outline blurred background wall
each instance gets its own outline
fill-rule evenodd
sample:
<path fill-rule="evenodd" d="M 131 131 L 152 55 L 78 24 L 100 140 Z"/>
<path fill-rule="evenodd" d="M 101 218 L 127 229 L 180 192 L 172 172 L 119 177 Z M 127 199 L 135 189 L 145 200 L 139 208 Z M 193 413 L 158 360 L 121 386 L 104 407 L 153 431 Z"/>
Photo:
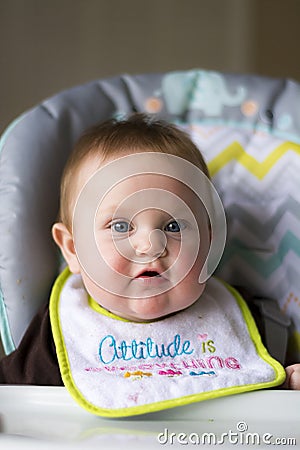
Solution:
<path fill-rule="evenodd" d="M 197 68 L 244 73 L 248 72 L 277 77 L 287 77 L 300 80 L 299 35 L 300 19 L 300 0 L 0 0 L 0 133 L 13 118 L 45 98 L 59 91 L 94 79 L 122 73 L 142 73 Z"/>

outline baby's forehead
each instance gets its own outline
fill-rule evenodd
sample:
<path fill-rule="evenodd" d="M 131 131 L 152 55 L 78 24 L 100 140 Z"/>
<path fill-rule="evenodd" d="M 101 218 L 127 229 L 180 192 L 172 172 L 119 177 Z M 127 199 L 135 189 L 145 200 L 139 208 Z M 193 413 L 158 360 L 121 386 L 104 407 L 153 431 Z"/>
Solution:
<path fill-rule="evenodd" d="M 128 184 L 133 183 L 136 187 L 145 188 L 153 186 L 158 186 L 180 190 L 180 188 L 184 189 L 184 184 L 178 179 L 167 174 L 161 174 L 158 167 L 158 173 L 148 171 L 147 167 L 142 171 L 131 176 L 126 177 L 122 171 L 122 156 L 126 156 L 131 154 L 126 152 L 123 154 L 114 155 L 104 159 L 99 157 L 99 155 L 89 155 L 80 162 L 75 173 L 71 178 L 72 188 L 76 189 L 79 192 L 85 185 L 96 173 L 101 172 L 101 169 L 105 166 L 116 160 L 119 160 L 117 168 L 113 164 L 112 169 L 114 172 L 113 177 L 114 181 L 112 182 L 110 187 L 113 188 L 119 184 L 124 183 L 124 187 Z M 103 175 L 105 174 L 109 182 L 110 173 L 106 171 L 103 171 Z M 117 171 L 117 177 L 116 174 L 116 169 Z"/>
<path fill-rule="evenodd" d="M 85 186 L 89 185 L 89 181 L 93 180 L 93 188 L 91 193 L 92 197 L 96 196 L 99 201 L 97 209 L 98 214 L 110 214 L 116 211 L 124 213 L 132 210 L 136 213 L 139 208 L 143 209 L 146 208 L 162 209 L 171 215 L 176 214 L 183 209 L 187 209 L 194 212 L 197 217 L 202 209 L 198 195 L 178 177 L 165 173 L 156 173 L 147 171 L 147 166 L 143 173 L 135 173 L 127 177 L 122 170 L 122 164 L 118 164 L 118 174 L 114 173 L 110 179 L 110 170 L 102 170 L 105 166 L 114 160 L 120 158 L 112 158 L 101 162 L 97 156 L 92 156 L 85 159 L 77 169 L 77 172 L 72 179 L 73 185 L 71 191 L 70 206 L 74 212 L 76 206 L 76 202 Z M 101 189 L 105 176 L 105 190 Z"/>
<path fill-rule="evenodd" d="M 114 215 L 125 216 L 129 215 L 134 216 L 140 212 L 148 210 L 159 211 L 173 217 L 183 215 L 183 211 L 191 213 L 200 210 L 201 205 L 198 197 L 191 189 L 178 180 L 166 175 L 144 174 L 140 174 L 125 179 L 115 185 L 105 192 L 100 201 L 98 207 L 98 215 Z"/>

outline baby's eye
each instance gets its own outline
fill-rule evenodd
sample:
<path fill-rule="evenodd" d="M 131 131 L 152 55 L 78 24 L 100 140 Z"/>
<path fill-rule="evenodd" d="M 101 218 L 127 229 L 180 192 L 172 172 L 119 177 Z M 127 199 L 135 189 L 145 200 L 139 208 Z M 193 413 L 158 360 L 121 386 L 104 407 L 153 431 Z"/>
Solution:
<path fill-rule="evenodd" d="M 118 221 L 111 224 L 111 228 L 113 232 L 122 233 L 128 233 L 132 228 L 130 224 L 126 221 L 121 220 L 123 221 Z"/>
<path fill-rule="evenodd" d="M 183 230 L 185 227 L 184 223 L 180 221 L 176 221 L 174 220 L 170 222 L 165 226 L 164 230 L 168 232 L 177 233 Z"/>

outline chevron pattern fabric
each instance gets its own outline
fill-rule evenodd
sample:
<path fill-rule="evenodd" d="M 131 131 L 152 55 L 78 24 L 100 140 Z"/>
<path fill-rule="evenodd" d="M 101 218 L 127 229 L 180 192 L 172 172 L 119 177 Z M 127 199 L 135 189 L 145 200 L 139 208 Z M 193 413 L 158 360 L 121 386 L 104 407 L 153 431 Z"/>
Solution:
<path fill-rule="evenodd" d="M 252 130 L 245 132 L 233 127 L 223 126 L 204 126 L 193 124 L 186 127 L 205 156 L 214 183 L 222 200 L 226 213 L 228 229 L 227 244 L 217 274 L 230 283 L 247 287 L 256 294 L 277 299 L 281 308 L 292 320 L 293 326 L 290 342 L 290 358 L 299 360 L 300 350 L 300 228 L 300 145 L 292 142 L 283 141 L 265 132 Z"/>

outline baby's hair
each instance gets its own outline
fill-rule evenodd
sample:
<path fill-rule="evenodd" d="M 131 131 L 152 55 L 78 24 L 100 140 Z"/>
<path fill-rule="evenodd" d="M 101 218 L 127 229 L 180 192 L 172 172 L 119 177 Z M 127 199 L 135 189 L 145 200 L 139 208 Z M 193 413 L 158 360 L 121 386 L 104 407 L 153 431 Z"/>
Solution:
<path fill-rule="evenodd" d="M 78 140 L 68 160 L 63 172 L 61 184 L 59 220 L 64 223 L 69 230 L 71 230 L 70 200 L 72 195 L 72 187 L 82 164 L 88 157 L 99 157 L 99 166 L 108 159 L 130 153 L 151 152 L 160 152 L 182 157 L 196 166 L 209 178 L 208 170 L 205 162 L 199 150 L 187 134 L 176 126 L 160 119 L 140 113 L 135 113 L 128 118 L 120 120 L 116 119 L 111 119 L 101 123 L 87 130 Z"/>

